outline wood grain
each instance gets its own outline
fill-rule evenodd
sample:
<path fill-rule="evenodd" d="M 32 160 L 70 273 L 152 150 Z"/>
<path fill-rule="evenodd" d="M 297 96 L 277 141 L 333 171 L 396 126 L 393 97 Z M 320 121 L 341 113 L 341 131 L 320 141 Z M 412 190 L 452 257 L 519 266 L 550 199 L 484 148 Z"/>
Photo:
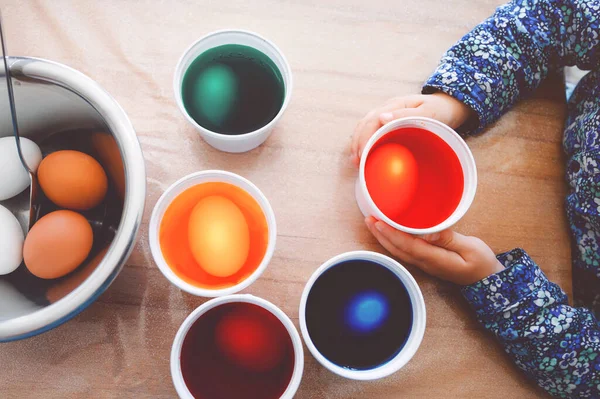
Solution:
<path fill-rule="evenodd" d="M 494 10 L 501 0 L 394 1 L 378 0 L 313 0 L 148 1 L 3 0 L 2 8 L 11 54 L 42 57 L 72 66 L 93 78 L 116 98 L 132 119 L 144 152 L 148 181 L 147 206 L 136 249 L 120 276 L 99 300 L 74 320 L 40 336 L 0 346 L 0 398 L 75 398 L 176 397 L 168 372 L 171 341 L 184 318 L 205 300 L 182 293 L 163 278 L 150 257 L 147 225 L 151 210 L 164 189 L 185 174 L 204 169 L 227 169 L 251 179 L 270 199 L 277 217 L 279 234 L 275 256 L 265 274 L 246 291 L 276 303 L 297 323 L 299 297 L 306 280 L 321 263 L 340 252 L 363 249 L 385 252 L 368 233 L 352 196 L 356 170 L 348 162 L 347 147 L 355 122 L 370 109 L 392 96 L 415 93 L 436 65 L 443 51 Z M 524 247 L 549 276 L 570 293 L 569 243 L 563 205 L 565 190 L 561 140 L 565 109 L 560 81 L 546 85 L 534 98 L 522 102 L 483 135 L 468 140 L 477 161 L 480 180 L 475 204 L 456 229 L 485 239 L 495 251 Z M 229 27 L 237 27 L 257 31 L 276 42 L 288 57 L 294 73 L 295 85 L 292 103 L 270 139 L 260 148 L 242 155 L 221 154 L 204 143 L 179 113 L 172 95 L 172 74 L 180 54 L 193 41 L 209 31 Z M 422 288 L 427 305 L 427 329 L 421 349 L 407 366 L 389 378 L 369 383 L 346 381 L 321 368 L 306 350 L 306 369 L 297 398 L 536 398 L 543 394 L 520 374 L 490 336 L 481 331 L 455 287 L 433 279 L 409 266 Z"/>

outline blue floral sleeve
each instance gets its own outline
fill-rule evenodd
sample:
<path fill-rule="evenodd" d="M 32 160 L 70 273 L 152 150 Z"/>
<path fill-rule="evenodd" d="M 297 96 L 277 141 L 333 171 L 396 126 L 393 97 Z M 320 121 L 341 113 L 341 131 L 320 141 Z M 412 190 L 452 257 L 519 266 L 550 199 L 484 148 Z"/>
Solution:
<path fill-rule="evenodd" d="M 435 73 L 429 79 L 422 90 L 424 94 L 440 91 L 447 93 L 470 106 L 478 117 L 461 128 L 461 133 L 475 133 L 487 125 L 495 121 L 520 98 L 531 93 L 551 71 L 567 65 L 576 65 L 583 69 L 590 69 L 597 66 L 600 61 L 599 33 L 600 29 L 600 0 L 515 0 L 497 9 L 494 15 L 478 26 L 447 51 Z"/>
<path fill-rule="evenodd" d="M 565 295 L 557 285 L 551 283 L 524 251 L 518 249 L 498 256 L 507 269 L 463 289 L 463 294 L 474 309 L 480 322 L 495 335 L 516 364 L 550 394 L 565 398 L 600 398 L 600 325 L 593 312 L 600 316 L 600 0 L 515 0 L 495 10 L 495 14 L 471 31 L 445 54 L 438 68 L 425 84 L 422 93 L 445 92 L 470 106 L 478 116 L 461 128 L 461 133 L 475 133 L 496 120 L 521 98 L 533 92 L 549 73 L 571 64 L 592 72 L 582 79 L 570 100 L 564 140 L 569 188 L 566 205 L 572 236 L 574 303 L 588 308 L 569 306 Z"/>
<path fill-rule="evenodd" d="M 522 249 L 517 249 L 497 256 L 506 269 L 462 289 L 463 294 L 474 309 L 480 322 L 498 338 L 515 363 L 551 395 L 566 398 L 600 398 L 600 326 L 592 313 L 586 309 L 570 307 L 567 303 L 567 297 L 556 284 L 549 282 L 544 274 Z"/>

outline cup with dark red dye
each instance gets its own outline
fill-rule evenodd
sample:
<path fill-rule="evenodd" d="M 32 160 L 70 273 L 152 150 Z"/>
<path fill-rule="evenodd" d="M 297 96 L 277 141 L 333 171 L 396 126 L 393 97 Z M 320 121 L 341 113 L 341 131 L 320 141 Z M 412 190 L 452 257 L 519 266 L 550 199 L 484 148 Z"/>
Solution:
<path fill-rule="evenodd" d="M 214 299 L 203 304 L 190 314 L 182 324 L 175 337 L 171 353 L 171 372 L 175 388 L 180 398 L 212 399 L 227 398 L 266 399 L 292 398 L 299 387 L 303 372 L 304 358 L 301 339 L 293 323 L 283 311 L 268 301 L 251 295 L 232 295 Z"/>

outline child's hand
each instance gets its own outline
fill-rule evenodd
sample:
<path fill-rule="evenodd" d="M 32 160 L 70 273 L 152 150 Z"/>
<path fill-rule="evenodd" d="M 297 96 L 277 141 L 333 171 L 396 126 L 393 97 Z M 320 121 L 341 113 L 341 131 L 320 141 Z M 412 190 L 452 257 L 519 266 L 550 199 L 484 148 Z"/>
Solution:
<path fill-rule="evenodd" d="M 399 231 L 382 222 L 370 217 L 365 220 L 369 229 L 380 243 L 384 247 L 393 255 L 401 260 L 418 267 L 427 273 L 439 278 L 461 285 L 469 285 L 504 269 L 503 265 L 498 261 L 490 248 L 482 241 L 475 237 L 465 236 L 447 229 L 440 233 L 431 234 L 421 238 Z"/>
<path fill-rule="evenodd" d="M 369 112 L 356 126 L 352 142 L 351 151 L 351 157 L 353 162 L 358 165 L 364 147 L 371 136 L 383 125 L 395 119 L 411 116 L 420 116 L 432 118 L 442 122 L 455 129 L 461 126 L 469 117 L 473 111 L 463 103 L 444 93 L 436 93 L 429 95 L 415 95 L 393 98 L 380 107 Z"/>

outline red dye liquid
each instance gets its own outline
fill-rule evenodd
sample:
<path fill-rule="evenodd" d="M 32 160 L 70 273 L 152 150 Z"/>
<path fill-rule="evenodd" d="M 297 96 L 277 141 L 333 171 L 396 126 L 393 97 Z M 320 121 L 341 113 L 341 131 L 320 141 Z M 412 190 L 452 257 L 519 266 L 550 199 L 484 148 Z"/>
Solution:
<path fill-rule="evenodd" d="M 222 353 L 226 355 L 231 362 L 250 371 L 256 371 L 263 372 L 272 370 L 282 362 L 285 349 L 284 340 L 286 336 L 278 333 L 281 323 L 268 312 L 262 313 L 247 312 L 242 309 L 236 309 L 225 315 L 216 327 L 216 342 Z"/>
<path fill-rule="evenodd" d="M 415 160 L 417 180 L 416 187 L 408 187 L 411 196 L 408 205 L 403 197 L 398 199 L 399 211 L 394 214 L 390 214 L 380 210 L 396 223 L 411 228 L 430 228 L 446 220 L 456 209 L 461 199 L 464 188 L 464 177 L 462 167 L 457 156 L 449 145 L 442 139 L 435 134 L 427 130 L 416 128 L 402 128 L 385 135 L 374 145 L 370 153 L 374 153 L 379 149 L 384 150 L 384 146 L 391 143 L 399 144 L 409 150 Z M 390 175 L 388 166 L 381 161 L 370 163 L 368 157 L 365 172 L 366 184 L 371 196 L 377 205 L 377 198 L 385 198 L 386 209 L 389 209 L 389 198 L 397 197 L 403 191 L 403 187 L 398 186 L 402 181 L 391 182 L 385 177 Z"/>
<path fill-rule="evenodd" d="M 292 378 L 295 359 L 292 341 L 284 325 L 272 314 L 260 306 L 247 303 L 227 303 L 212 309 L 200 317 L 191 327 L 184 340 L 180 358 L 183 377 L 186 385 L 196 399 L 230 399 L 234 398 L 255 399 L 277 399 L 285 392 Z"/>

